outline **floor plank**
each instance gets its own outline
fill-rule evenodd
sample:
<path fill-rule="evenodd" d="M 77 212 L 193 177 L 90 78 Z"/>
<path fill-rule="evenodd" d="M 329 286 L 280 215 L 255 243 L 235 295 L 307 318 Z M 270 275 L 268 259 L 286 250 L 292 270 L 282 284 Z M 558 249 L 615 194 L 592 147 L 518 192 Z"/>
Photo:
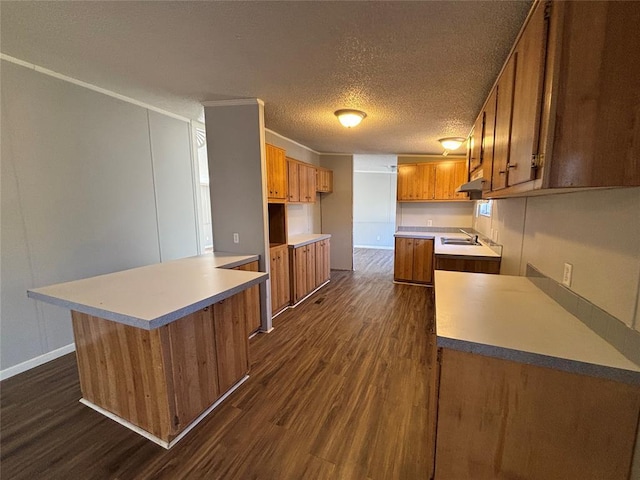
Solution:
<path fill-rule="evenodd" d="M 433 297 L 431 288 L 393 284 L 393 251 L 355 249 L 355 272 L 332 271 L 331 283 L 294 309 L 289 309 L 275 319 L 275 331 L 251 339 L 251 378 L 169 452 L 78 403 L 80 392 L 74 353 L 1 382 L 0 477 L 10 479 L 56 478 L 181 479 L 368 479 L 373 480 L 430 478 L 433 445 L 435 348 L 429 328 L 433 315 Z"/>

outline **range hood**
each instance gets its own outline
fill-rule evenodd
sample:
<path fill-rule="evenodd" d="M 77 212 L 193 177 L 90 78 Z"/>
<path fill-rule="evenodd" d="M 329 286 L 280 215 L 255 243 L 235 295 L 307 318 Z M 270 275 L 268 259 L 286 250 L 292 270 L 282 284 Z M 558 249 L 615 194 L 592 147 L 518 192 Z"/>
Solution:
<path fill-rule="evenodd" d="M 482 199 L 483 178 L 478 178 L 461 185 L 456 189 L 456 193 L 469 193 L 469 199 L 475 200 Z"/>

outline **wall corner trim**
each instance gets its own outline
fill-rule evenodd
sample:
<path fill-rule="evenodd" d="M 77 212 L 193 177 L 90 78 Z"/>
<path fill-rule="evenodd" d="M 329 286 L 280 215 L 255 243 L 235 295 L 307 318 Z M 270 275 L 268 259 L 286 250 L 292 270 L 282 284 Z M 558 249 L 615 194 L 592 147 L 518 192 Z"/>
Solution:
<path fill-rule="evenodd" d="M 75 343 L 72 343 L 41 355 L 0 371 L 0 380 L 4 380 L 11 377 L 46 363 L 69 353 L 75 351 Z"/>

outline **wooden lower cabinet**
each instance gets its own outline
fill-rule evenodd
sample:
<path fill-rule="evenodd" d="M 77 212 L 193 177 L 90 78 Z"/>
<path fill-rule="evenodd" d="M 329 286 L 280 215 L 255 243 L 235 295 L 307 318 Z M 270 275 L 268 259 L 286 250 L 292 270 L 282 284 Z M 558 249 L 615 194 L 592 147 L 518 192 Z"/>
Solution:
<path fill-rule="evenodd" d="M 330 239 L 324 239 L 315 243 L 315 286 L 317 287 L 330 279 Z"/>
<path fill-rule="evenodd" d="M 629 479 L 631 465 L 640 414 L 640 387 L 588 376 L 486 356 L 443 348 L 440 352 L 436 450 L 434 479 L 473 479 L 477 480 L 516 479 L 551 479 L 574 480 Z"/>
<path fill-rule="evenodd" d="M 289 259 L 288 246 L 285 244 L 270 248 L 270 264 L 271 294 L 272 316 L 290 304 L 289 267 Z"/>
<path fill-rule="evenodd" d="M 478 273 L 500 274 L 501 258 L 499 257 L 494 258 L 492 257 L 468 257 L 440 255 L 436 255 L 435 260 L 435 269 L 439 270 L 456 271 Z"/>
<path fill-rule="evenodd" d="M 258 284 L 243 291 L 242 293 L 245 300 L 246 308 L 246 328 L 248 335 L 261 328 L 260 292 Z M 233 268 L 237 270 L 250 271 L 259 272 L 259 266 L 258 261 L 255 261 Z"/>
<path fill-rule="evenodd" d="M 329 239 L 324 239 L 302 246 L 296 248 L 290 247 L 290 268 L 291 290 L 291 298 L 293 303 L 297 303 L 319 286 L 330 279 L 330 246 Z"/>
<path fill-rule="evenodd" d="M 114 414 L 151 434 L 167 444 L 249 372 L 248 342 L 245 317 L 247 304 L 241 292 L 220 302 L 195 312 L 157 329 L 144 330 L 72 310 L 72 321 L 83 400 Z"/>
<path fill-rule="evenodd" d="M 428 238 L 395 237 L 395 244 L 394 269 L 394 280 L 402 282 L 408 282 L 426 284 L 433 284 L 434 252 L 434 238 Z"/>

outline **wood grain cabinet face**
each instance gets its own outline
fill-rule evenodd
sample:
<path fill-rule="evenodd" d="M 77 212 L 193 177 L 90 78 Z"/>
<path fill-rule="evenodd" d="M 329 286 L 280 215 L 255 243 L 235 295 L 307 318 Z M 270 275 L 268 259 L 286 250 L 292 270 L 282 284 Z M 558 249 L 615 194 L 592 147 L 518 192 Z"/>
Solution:
<path fill-rule="evenodd" d="M 328 169 L 322 168 L 317 168 L 316 171 L 316 191 L 323 193 L 331 193 L 333 190 L 333 171 Z"/>
<path fill-rule="evenodd" d="M 289 267 L 288 253 L 288 249 L 287 245 L 282 245 L 270 248 L 271 270 L 271 293 L 272 315 L 280 311 L 290 303 Z"/>
<path fill-rule="evenodd" d="M 484 480 L 525 478 L 574 480 L 629 479 L 640 409 L 640 387 L 609 380 L 460 351 L 441 348 L 438 400 L 435 478 L 450 479 L 470 478 Z"/>
<path fill-rule="evenodd" d="M 494 155 L 491 177 L 491 192 L 486 192 L 487 197 L 549 193 L 558 188 L 640 186 L 640 165 L 637 154 L 640 135 L 640 123 L 637 116 L 640 108 L 640 62 L 626 62 L 630 51 L 635 51 L 640 43 L 640 7 L 637 2 L 577 2 L 541 1 L 536 3 L 496 84 L 495 92 L 497 96 L 494 141 Z"/>
<path fill-rule="evenodd" d="M 287 174 L 289 188 L 288 201 L 291 203 L 315 203 L 316 199 L 316 169 L 315 167 L 293 159 L 287 159 Z"/>
<path fill-rule="evenodd" d="M 224 300 L 154 330 L 141 329 L 73 311 L 72 320 L 82 394 L 84 399 L 124 419 L 167 442 L 171 441 L 219 398 L 249 372 L 249 358 L 246 316 L 248 307 L 243 291 Z"/>
<path fill-rule="evenodd" d="M 395 244 L 394 269 L 394 280 L 400 281 L 429 284 L 433 284 L 434 254 L 434 240 L 431 238 L 425 239 L 421 238 L 395 237 Z"/>
<path fill-rule="evenodd" d="M 467 194 L 454 192 L 459 186 L 467 181 L 467 167 L 465 161 L 444 161 L 442 162 L 427 162 L 415 164 L 402 164 L 398 166 L 397 201 L 401 201 L 467 200 Z"/>
<path fill-rule="evenodd" d="M 291 296 L 293 303 L 297 303 L 318 287 L 330 279 L 330 246 L 329 239 L 324 239 L 302 246 L 295 248 L 290 248 L 290 262 Z"/>
<path fill-rule="evenodd" d="M 287 164 L 284 150 L 266 143 L 267 184 L 268 190 L 268 199 L 283 201 L 287 198 Z"/>
<path fill-rule="evenodd" d="M 532 164 L 532 156 L 538 154 L 538 138 L 542 101 L 542 93 L 544 69 L 546 56 L 547 24 L 544 2 L 540 2 L 537 6 L 524 29 L 513 54 L 515 59 L 515 72 L 509 161 L 508 165 L 509 173 L 507 180 L 509 186 L 532 180 L 535 175 L 535 170 Z"/>
<path fill-rule="evenodd" d="M 261 318 L 260 301 L 259 286 L 255 285 L 241 292 L 245 300 L 246 316 L 246 330 L 248 334 L 252 333 L 261 328 Z M 257 261 L 239 266 L 233 269 L 245 271 L 259 271 L 259 266 Z"/>

